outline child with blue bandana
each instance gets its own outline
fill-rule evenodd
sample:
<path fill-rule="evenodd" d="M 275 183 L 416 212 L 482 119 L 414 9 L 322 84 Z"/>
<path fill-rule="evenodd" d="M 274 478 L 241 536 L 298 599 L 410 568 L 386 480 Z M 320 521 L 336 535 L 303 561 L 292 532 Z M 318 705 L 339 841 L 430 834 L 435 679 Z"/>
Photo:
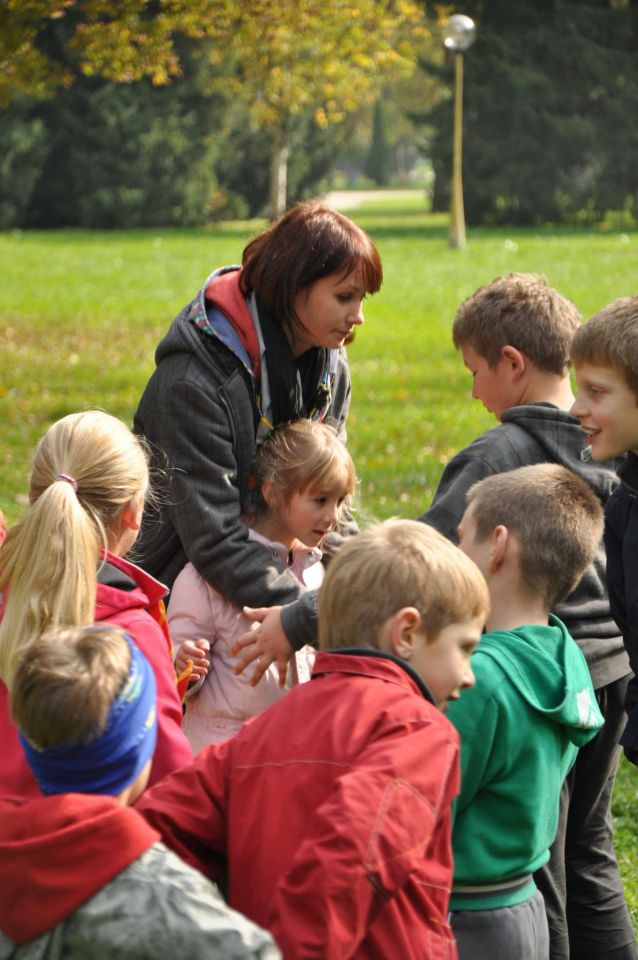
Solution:
<path fill-rule="evenodd" d="M 98 625 L 48 631 L 35 642 L 15 673 L 11 694 L 11 711 L 29 765 L 44 795 L 36 799 L 6 798 L 0 801 L 0 956 L 14 960 L 39 960 L 54 954 L 72 960 L 83 958 L 173 958 L 183 953 L 190 958 L 275 960 L 281 955 L 268 934 L 226 905 L 213 885 L 164 846 L 158 835 L 131 806 L 146 787 L 157 735 L 156 688 L 153 670 L 126 632 L 114 626 Z"/>

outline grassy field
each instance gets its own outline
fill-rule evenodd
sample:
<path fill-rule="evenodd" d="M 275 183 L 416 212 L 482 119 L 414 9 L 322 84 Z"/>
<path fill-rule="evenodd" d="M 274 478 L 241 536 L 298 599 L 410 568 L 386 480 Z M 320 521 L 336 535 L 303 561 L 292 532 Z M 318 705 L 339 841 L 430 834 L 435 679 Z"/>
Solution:
<path fill-rule="evenodd" d="M 469 377 L 451 345 L 450 328 L 456 305 L 480 285 L 513 270 L 541 272 L 587 316 L 617 296 L 634 293 L 638 234 L 556 228 L 533 230 L 471 230 L 466 252 L 447 248 L 447 219 L 426 214 L 422 204 L 386 201 L 358 208 L 352 216 L 372 234 L 382 254 L 386 278 L 381 292 L 367 303 L 366 323 L 350 350 L 354 399 L 349 423 L 350 445 L 361 480 L 360 517 L 416 516 L 428 506 L 444 463 L 464 444 L 495 422 L 478 404 L 471 402 Z M 239 261 L 243 245 L 263 224 L 242 222 L 208 230 L 171 231 L 0 233 L 0 407 L 4 437 L 0 452 L 0 507 L 13 522 L 25 506 L 30 449 L 50 422 L 71 411 L 98 406 L 129 421 L 152 367 L 154 347 L 179 308 L 192 297 L 213 267 Z M 629 902 L 638 928 L 638 810 L 636 770 L 623 765 L 614 803 L 619 852 Z"/>

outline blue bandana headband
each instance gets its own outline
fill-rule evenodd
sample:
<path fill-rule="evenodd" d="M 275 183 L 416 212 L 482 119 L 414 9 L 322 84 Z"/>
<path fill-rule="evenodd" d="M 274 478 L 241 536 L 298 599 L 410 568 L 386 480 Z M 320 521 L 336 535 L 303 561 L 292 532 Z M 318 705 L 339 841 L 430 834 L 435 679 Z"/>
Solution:
<path fill-rule="evenodd" d="M 136 780 L 153 754 L 157 737 L 156 692 L 155 678 L 148 661 L 127 635 L 131 659 L 129 673 L 109 711 L 105 728 L 100 736 L 88 743 L 67 741 L 54 747 L 39 749 L 30 744 L 20 731 L 19 735 L 29 765 L 44 795 L 72 792 L 92 794 L 117 795 Z"/>

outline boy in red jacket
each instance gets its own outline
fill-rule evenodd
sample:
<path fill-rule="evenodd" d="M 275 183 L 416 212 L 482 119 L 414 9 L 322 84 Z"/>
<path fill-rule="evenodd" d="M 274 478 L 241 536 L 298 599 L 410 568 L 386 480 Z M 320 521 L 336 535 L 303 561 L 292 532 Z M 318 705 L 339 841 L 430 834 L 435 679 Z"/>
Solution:
<path fill-rule="evenodd" d="M 311 682 L 297 687 L 229 740 L 206 749 L 193 762 L 147 792 L 138 807 L 166 844 L 212 879 L 227 871 L 229 904 L 272 932 L 287 960 L 400 957 L 409 960 L 457 955 L 446 917 L 452 876 L 450 805 L 459 789 L 458 737 L 441 710 L 475 681 L 469 663 L 489 609 L 486 585 L 474 564 L 438 533 L 418 522 L 393 520 L 370 529 L 347 542 L 332 561 L 319 595 L 319 651 Z"/>

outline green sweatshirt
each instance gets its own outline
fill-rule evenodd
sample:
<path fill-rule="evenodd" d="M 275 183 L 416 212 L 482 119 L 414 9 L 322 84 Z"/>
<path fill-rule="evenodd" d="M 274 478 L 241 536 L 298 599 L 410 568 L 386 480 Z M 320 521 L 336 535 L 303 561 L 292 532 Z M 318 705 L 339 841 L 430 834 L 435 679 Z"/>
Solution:
<path fill-rule="evenodd" d="M 533 881 L 499 893 L 456 889 L 477 886 L 502 886 L 530 874 L 547 861 L 556 832 L 561 784 L 576 758 L 578 748 L 590 740 L 604 723 L 594 696 L 586 660 L 560 620 L 552 615 L 547 626 L 524 626 L 512 631 L 494 631 L 484 635 L 471 661 L 477 684 L 449 706 L 448 717 L 461 735 L 461 791 L 455 805 L 453 840 L 455 868 L 451 909 L 479 910 L 509 906 L 526 900 L 536 889 Z"/>

